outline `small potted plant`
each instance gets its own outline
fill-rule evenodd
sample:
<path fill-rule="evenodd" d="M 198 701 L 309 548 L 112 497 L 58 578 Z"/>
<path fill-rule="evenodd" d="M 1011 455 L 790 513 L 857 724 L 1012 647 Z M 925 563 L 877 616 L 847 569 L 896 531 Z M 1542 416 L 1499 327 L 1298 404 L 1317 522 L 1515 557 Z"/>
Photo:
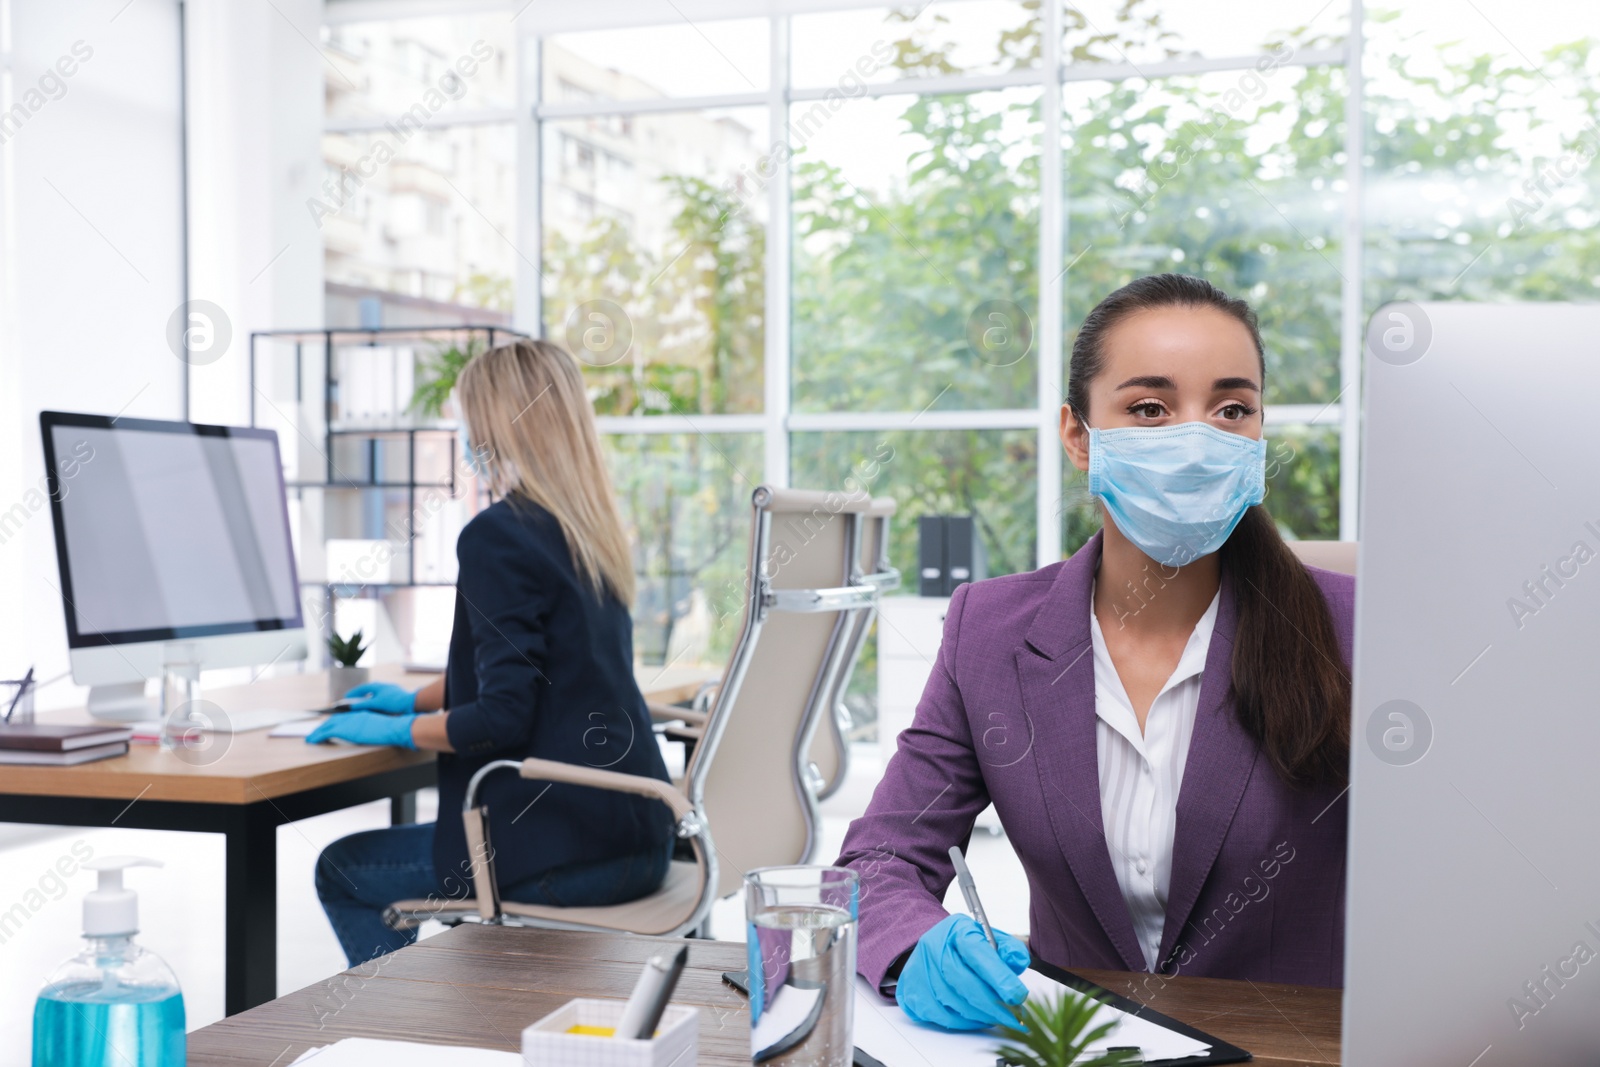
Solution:
<path fill-rule="evenodd" d="M 336 633 L 329 637 L 327 643 L 333 665 L 329 672 L 331 700 L 338 700 L 350 689 L 369 680 L 368 669 L 356 666 L 370 645 L 363 645 L 363 632 L 359 629 L 348 638 L 342 638 Z"/>
<path fill-rule="evenodd" d="M 1107 1022 L 1089 1029 L 1090 1024 L 1102 1006 L 1101 1002 L 1081 993 L 1065 990 L 1058 997 L 1042 1000 L 1034 996 L 1012 1010 L 1018 1021 L 1016 1026 L 1001 1026 L 997 1029 L 1008 1041 L 994 1049 L 1000 1062 L 1018 1067 L 1115 1067 L 1143 1062 L 1137 1050 L 1117 1048 L 1089 1056 L 1085 1050 L 1109 1034 L 1114 1024 Z"/>

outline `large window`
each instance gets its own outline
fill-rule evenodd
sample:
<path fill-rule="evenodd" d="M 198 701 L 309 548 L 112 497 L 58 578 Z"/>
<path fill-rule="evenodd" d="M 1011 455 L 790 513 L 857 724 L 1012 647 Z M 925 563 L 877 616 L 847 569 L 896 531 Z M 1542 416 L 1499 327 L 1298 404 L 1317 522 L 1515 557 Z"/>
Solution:
<path fill-rule="evenodd" d="M 1338 458 L 1350 448 L 1342 307 L 1356 298 L 1341 241 L 1352 195 L 1346 174 L 1347 8 L 1258 4 L 1229 26 L 1151 2 L 1071 7 L 1007 0 L 949 0 L 907 9 L 861 5 L 774 18 L 535 34 L 542 97 L 532 103 L 540 151 L 541 328 L 580 356 L 618 454 L 658 457 L 635 466 L 644 483 L 691 482 L 708 457 L 742 455 L 740 492 L 751 477 L 822 489 L 860 481 L 899 500 L 892 556 L 905 575 L 914 574 L 916 517 L 928 513 L 973 513 L 992 574 L 1030 569 L 1076 548 L 1098 523 L 1079 474 L 1064 470 L 1055 430 L 1072 330 L 1098 298 L 1137 275 L 1168 269 L 1203 274 L 1259 306 L 1267 345 L 1273 511 L 1289 535 L 1329 538 L 1354 529 Z M 679 517 L 629 501 L 651 606 L 640 648 L 663 657 L 682 647 L 669 631 L 703 629 L 681 590 L 711 587 L 685 573 L 669 578 L 657 546 L 680 542 Z M 744 545 L 707 534 L 700 548 L 725 555 L 707 566 L 736 574 Z M 726 481 L 709 493 L 727 514 Z M 665 446 L 684 452 L 667 476 Z"/>
<path fill-rule="evenodd" d="M 543 124 L 543 328 L 584 362 L 602 416 L 760 412 L 763 400 L 766 222 L 766 199 L 749 195 L 740 175 L 754 167 L 768 142 L 767 113 L 759 108 L 556 119 Z M 597 68 L 549 46 L 546 66 L 561 68 L 563 84 Z"/>
<path fill-rule="evenodd" d="M 1600 52 L 1565 25 L 1559 0 L 1455 6 L 1423 0 L 1390 11 L 1345 0 L 1231 0 L 1225 9 L 1168 0 L 945 0 L 904 8 L 840 0 L 836 11 L 809 0 L 760 19 L 702 20 L 688 2 L 661 26 L 606 23 L 643 5 L 536 5 L 448 18 L 330 26 L 328 167 L 346 173 L 461 53 L 490 53 L 378 176 L 365 180 L 325 231 L 331 282 L 512 314 L 516 325 L 563 341 L 583 360 L 639 549 L 639 651 L 652 659 L 721 654 L 730 638 L 750 488 L 763 481 L 827 489 L 870 469 L 872 489 L 898 499 L 893 561 L 913 575 L 915 517 L 928 512 L 974 513 L 993 573 L 1034 568 L 1076 548 L 1098 524 L 1079 475 L 1065 467 L 1055 433 L 1072 333 L 1094 302 L 1135 276 L 1168 269 L 1203 275 L 1257 307 L 1268 352 L 1269 509 L 1289 536 L 1356 537 L 1361 353 L 1366 318 L 1386 299 L 1590 299 L 1600 271 L 1594 176 Z"/>
<path fill-rule="evenodd" d="M 799 412 L 872 412 L 1036 408 L 1038 352 L 1022 343 L 1000 344 L 991 352 L 968 335 L 990 330 L 983 308 L 998 308 L 1014 342 L 1031 335 L 1031 325 L 1004 313 L 1015 307 L 1033 316 L 1038 301 L 1039 93 L 1034 88 L 925 96 L 893 95 L 856 101 L 831 116 L 822 101 L 792 105 L 791 131 L 813 120 L 818 128 L 793 157 L 792 410 Z"/>
<path fill-rule="evenodd" d="M 515 38 L 507 19 L 496 15 L 334 23 L 325 30 L 324 182 L 310 208 L 324 239 L 328 326 L 417 325 L 459 320 L 459 309 L 474 309 L 478 321 L 509 321 L 519 256 L 515 241 L 517 162 L 514 115 L 516 72 Z"/>

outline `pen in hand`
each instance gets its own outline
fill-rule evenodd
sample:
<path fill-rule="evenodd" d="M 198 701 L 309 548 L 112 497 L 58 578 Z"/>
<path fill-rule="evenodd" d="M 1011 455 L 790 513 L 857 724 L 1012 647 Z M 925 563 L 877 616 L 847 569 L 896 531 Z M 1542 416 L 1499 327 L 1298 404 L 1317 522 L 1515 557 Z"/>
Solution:
<path fill-rule="evenodd" d="M 982 928 L 991 946 L 998 952 L 999 946 L 993 929 L 987 918 L 977 892 L 974 880 L 959 846 L 951 846 L 948 851 L 953 864 L 957 880 L 969 912 Z"/>

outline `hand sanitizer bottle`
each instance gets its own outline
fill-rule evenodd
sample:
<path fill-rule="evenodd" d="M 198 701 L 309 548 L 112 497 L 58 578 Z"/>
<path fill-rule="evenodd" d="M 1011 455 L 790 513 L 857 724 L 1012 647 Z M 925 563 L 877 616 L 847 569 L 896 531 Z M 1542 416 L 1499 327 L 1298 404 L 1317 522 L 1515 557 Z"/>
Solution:
<path fill-rule="evenodd" d="M 84 951 L 60 966 L 47 981 L 35 1004 L 32 1067 L 173 1067 L 186 1062 L 185 1013 L 179 984 L 167 963 L 133 943 L 138 926 L 137 895 L 122 886 L 123 869 L 133 866 L 162 866 L 158 861 L 126 856 L 94 858 L 83 865 L 99 871 L 99 887 L 84 899 Z"/>

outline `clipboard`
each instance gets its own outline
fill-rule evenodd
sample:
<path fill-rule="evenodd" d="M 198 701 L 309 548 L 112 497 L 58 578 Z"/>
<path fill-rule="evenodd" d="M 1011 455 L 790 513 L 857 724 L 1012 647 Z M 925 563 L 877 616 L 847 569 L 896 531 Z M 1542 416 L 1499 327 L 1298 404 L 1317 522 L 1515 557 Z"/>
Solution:
<path fill-rule="evenodd" d="M 1140 1016 L 1163 1027 L 1211 1046 L 1207 1055 L 1147 1061 L 1145 1067 L 1194 1067 L 1249 1062 L 1254 1058 L 1250 1052 L 1176 1020 L 1077 975 L 1057 967 L 1033 955 L 1030 967 L 1049 978 L 1128 1014 Z M 723 980 L 748 997 L 745 970 L 722 973 Z M 886 1067 L 882 1063 L 859 1048 L 854 1048 L 853 1067 Z"/>
<path fill-rule="evenodd" d="M 1058 982 L 1131 1015 L 1138 1015 L 1167 1029 L 1210 1045 L 1208 1055 L 1147 1061 L 1147 1067 L 1193 1067 L 1248 1062 L 1254 1058 L 1250 1052 L 1176 1020 L 1070 972 L 1057 967 L 1033 955 L 1030 968 Z"/>

